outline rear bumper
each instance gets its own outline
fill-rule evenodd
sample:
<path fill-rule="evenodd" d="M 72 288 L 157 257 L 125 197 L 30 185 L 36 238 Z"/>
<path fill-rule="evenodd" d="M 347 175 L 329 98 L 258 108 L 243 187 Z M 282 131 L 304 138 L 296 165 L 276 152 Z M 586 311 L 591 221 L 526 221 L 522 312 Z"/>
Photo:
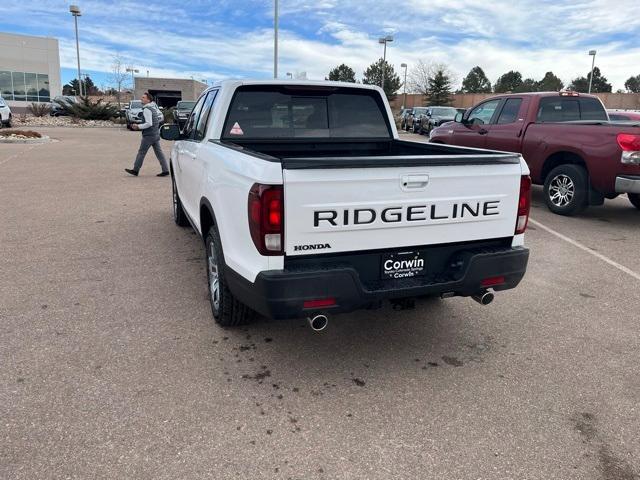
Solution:
<path fill-rule="evenodd" d="M 640 194 L 640 176 L 625 175 L 621 176 L 617 176 L 615 183 L 615 191 L 618 193 L 635 193 Z"/>
<path fill-rule="evenodd" d="M 528 262 L 529 252 L 527 248 L 518 247 L 482 252 L 469 252 L 464 259 L 464 266 L 458 274 L 434 278 L 390 280 L 371 285 L 363 284 L 357 270 L 352 267 L 323 268 L 294 271 L 281 270 L 260 272 L 253 284 L 226 266 L 225 273 L 229 287 L 236 298 L 264 316 L 276 319 L 305 317 L 314 312 L 344 313 L 360 309 L 375 308 L 384 300 L 449 293 L 459 296 L 471 296 L 482 290 L 481 281 L 486 278 L 504 276 L 505 283 L 492 288 L 497 291 L 515 288 L 524 276 Z M 337 305 L 319 309 L 303 309 L 303 301 L 334 297 Z"/>

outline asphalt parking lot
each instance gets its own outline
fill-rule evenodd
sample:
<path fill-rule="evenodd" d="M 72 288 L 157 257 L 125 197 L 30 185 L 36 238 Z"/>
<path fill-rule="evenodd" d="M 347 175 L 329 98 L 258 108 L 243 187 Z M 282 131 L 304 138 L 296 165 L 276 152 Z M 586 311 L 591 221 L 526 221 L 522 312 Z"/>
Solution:
<path fill-rule="evenodd" d="M 188 478 L 293 479 L 638 479 L 640 472 L 640 214 L 623 196 L 574 218 L 556 217 L 544 207 L 539 186 L 534 191 L 533 220 L 525 241 L 531 249 L 529 271 L 518 289 L 498 294 L 493 304 L 483 308 L 470 299 L 420 300 L 415 310 L 395 311 L 391 307 L 335 317 L 322 335 L 311 331 L 304 320 L 279 322 L 262 320 L 241 329 L 222 329 L 213 322 L 209 309 L 202 243 L 190 229 L 177 228 L 171 217 L 170 179 L 154 177 L 160 167 L 151 152 L 138 179 L 124 174 L 123 168 L 131 166 L 140 135 L 121 129 L 37 129 L 60 141 L 46 145 L 0 145 L 0 479 L 109 478 L 164 479 Z"/>

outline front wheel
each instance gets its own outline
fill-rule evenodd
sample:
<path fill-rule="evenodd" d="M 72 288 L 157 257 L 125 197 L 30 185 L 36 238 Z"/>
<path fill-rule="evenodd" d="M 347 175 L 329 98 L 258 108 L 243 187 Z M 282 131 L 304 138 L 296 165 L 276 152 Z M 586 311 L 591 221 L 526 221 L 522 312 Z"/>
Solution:
<path fill-rule="evenodd" d="M 628 197 L 633 206 L 640 210 L 640 194 L 634 193 L 627 193 Z"/>
<path fill-rule="evenodd" d="M 545 201 L 548 207 L 552 212 L 560 215 L 569 216 L 576 215 L 586 208 L 588 202 L 589 182 L 588 173 L 582 165 L 566 164 L 554 168 L 545 179 L 544 188 L 544 193 Z"/>
<path fill-rule="evenodd" d="M 211 226 L 206 238 L 207 272 L 209 291 L 209 298 L 213 316 L 216 322 L 222 326 L 236 326 L 245 324 L 250 322 L 253 316 L 253 311 L 234 297 L 228 287 L 226 280 L 224 268 L 224 257 L 219 235 L 215 226 Z"/>
<path fill-rule="evenodd" d="M 175 223 L 179 226 L 184 227 L 188 226 L 189 222 L 180 199 L 176 186 L 175 179 L 172 174 L 172 199 L 173 215 Z"/>

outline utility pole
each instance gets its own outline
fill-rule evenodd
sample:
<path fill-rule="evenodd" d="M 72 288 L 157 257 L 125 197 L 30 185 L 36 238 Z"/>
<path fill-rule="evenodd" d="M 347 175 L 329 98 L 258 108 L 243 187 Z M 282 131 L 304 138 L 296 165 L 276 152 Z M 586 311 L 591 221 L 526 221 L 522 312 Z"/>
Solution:
<path fill-rule="evenodd" d="M 279 15 L 278 8 L 278 0 L 274 0 L 274 70 L 274 79 L 278 79 L 278 13 Z"/>
<path fill-rule="evenodd" d="M 77 17 L 81 16 L 81 12 L 78 6 L 72 4 L 69 8 L 70 12 L 74 18 L 75 28 L 76 43 L 77 61 L 78 79 L 79 87 L 79 95 L 83 97 L 83 89 L 82 84 L 80 62 L 79 49 L 78 26 Z"/>

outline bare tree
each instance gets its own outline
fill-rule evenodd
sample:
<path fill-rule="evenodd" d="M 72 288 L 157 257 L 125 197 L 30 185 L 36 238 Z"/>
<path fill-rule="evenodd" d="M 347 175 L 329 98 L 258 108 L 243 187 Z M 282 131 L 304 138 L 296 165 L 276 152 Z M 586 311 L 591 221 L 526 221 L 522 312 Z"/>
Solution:
<path fill-rule="evenodd" d="M 448 84 L 453 84 L 457 81 L 455 75 L 447 65 L 442 63 L 431 63 L 419 60 L 411 71 L 409 76 L 407 88 L 414 93 L 420 93 L 428 99 L 433 93 L 433 85 L 434 79 L 440 79 L 446 76 Z"/>
<path fill-rule="evenodd" d="M 117 100 L 119 110 L 121 107 L 121 93 L 123 84 L 127 81 L 128 75 L 125 67 L 119 54 L 116 54 L 113 58 L 113 63 L 111 69 L 111 84 L 115 87 Z"/>

